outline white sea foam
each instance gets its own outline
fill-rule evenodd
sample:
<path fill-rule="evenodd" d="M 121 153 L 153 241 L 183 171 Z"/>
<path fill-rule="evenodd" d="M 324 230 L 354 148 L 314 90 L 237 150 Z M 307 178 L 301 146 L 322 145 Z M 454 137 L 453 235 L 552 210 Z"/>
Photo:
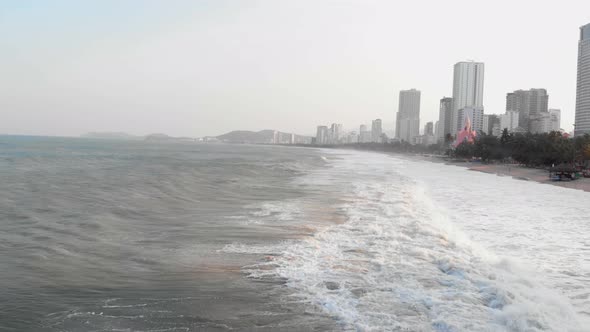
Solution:
<path fill-rule="evenodd" d="M 225 245 L 224 247 L 218 250 L 218 252 L 228 253 L 245 254 L 268 255 L 272 255 L 280 253 L 286 246 L 289 246 L 290 241 L 283 241 L 274 245 L 249 245 L 241 243 L 233 243 Z"/>
<path fill-rule="evenodd" d="M 262 220 L 266 219 L 284 221 L 292 220 L 301 214 L 301 210 L 297 201 L 278 201 L 276 202 L 267 202 L 257 205 L 249 207 L 254 210 L 249 214 L 253 217 L 257 218 L 257 221 L 263 223 Z"/>
<path fill-rule="evenodd" d="M 551 188 L 528 183 L 515 193 L 509 189 L 523 183 L 509 178 L 501 178 L 436 164 L 410 162 L 375 154 L 356 153 L 334 163 L 332 179 L 325 170 L 321 177 L 332 185 L 340 185 L 341 190 L 351 198 L 340 207 L 346 211 L 348 222 L 331 226 L 303 240 L 275 246 L 256 247 L 235 245 L 222 249 L 228 252 L 248 252 L 274 255 L 272 260 L 267 260 L 246 269 L 252 278 L 284 278 L 296 297 L 332 315 L 346 328 L 361 330 L 464 331 L 583 331 L 589 322 L 582 312 L 590 310 L 587 296 L 575 302 L 565 294 L 573 288 L 578 295 L 590 279 L 588 261 L 581 265 L 580 278 L 569 278 L 562 273 L 547 275 L 548 269 L 571 271 L 572 267 L 562 261 L 572 257 L 581 258 L 576 248 L 579 243 L 569 246 L 567 239 L 581 241 L 570 233 L 571 227 L 560 229 L 553 219 L 556 210 L 540 204 L 512 204 L 519 200 L 542 194 Z M 552 252 L 536 242 L 538 237 L 549 237 L 551 232 L 560 239 L 550 245 L 572 248 L 569 254 Z M 585 193 L 576 192 L 577 198 L 589 198 Z M 514 216 L 511 222 L 504 220 L 510 215 Z M 533 252 L 536 247 L 544 252 Z"/>

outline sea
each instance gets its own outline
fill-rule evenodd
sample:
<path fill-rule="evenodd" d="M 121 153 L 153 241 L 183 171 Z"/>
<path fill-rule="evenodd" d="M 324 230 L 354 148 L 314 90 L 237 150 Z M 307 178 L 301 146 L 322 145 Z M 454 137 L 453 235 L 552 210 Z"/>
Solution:
<path fill-rule="evenodd" d="M 0 331 L 466 331 L 590 331 L 590 193 L 472 171 L 466 168 L 411 159 L 405 156 L 356 151 L 278 146 L 148 142 L 46 137 L 0 136 Z"/>

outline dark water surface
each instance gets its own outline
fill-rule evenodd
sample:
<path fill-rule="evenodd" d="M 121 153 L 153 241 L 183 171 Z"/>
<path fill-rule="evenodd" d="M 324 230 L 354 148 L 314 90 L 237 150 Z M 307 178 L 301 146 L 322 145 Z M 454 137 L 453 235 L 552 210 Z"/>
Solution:
<path fill-rule="evenodd" d="M 299 237 L 310 232 L 302 226 L 305 222 L 279 206 L 273 210 L 271 202 L 301 199 L 315 200 L 307 188 L 293 184 L 293 180 L 312 169 L 327 166 L 314 150 L 244 145 L 148 144 L 143 142 L 111 141 L 66 138 L 0 137 L 0 330 L 98 331 L 107 330 L 143 331 L 258 328 L 264 330 L 278 327 L 319 328 L 331 326 L 331 320 L 321 316 L 300 318 L 305 309 L 298 305 L 285 305 L 285 292 L 280 280 L 269 283 L 245 278 L 240 268 L 264 258 L 264 254 L 244 255 L 221 249 L 231 244 L 262 245 Z"/>
<path fill-rule="evenodd" d="M 590 193 L 476 172 L 457 167 L 374 153 L 273 146 L 175 144 L 30 137 L 0 137 L 0 331 L 274 331 L 278 330 L 395 331 L 504 331 L 509 332 L 590 331 L 590 243 L 588 232 Z"/>

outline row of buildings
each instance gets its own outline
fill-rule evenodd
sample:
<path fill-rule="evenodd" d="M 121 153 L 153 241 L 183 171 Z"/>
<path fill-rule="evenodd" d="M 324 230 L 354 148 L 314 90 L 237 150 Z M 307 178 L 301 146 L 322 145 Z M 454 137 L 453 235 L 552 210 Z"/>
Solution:
<path fill-rule="evenodd" d="M 455 136 L 461 129 L 467 117 L 471 123 L 472 129 L 479 133 L 499 136 L 505 128 L 511 132 L 525 132 L 540 133 L 560 130 L 560 110 L 548 108 L 548 95 L 546 89 L 518 90 L 507 94 L 505 114 L 484 114 L 483 98 L 485 65 L 480 62 L 469 61 L 456 63 L 454 67 L 453 78 L 453 97 L 444 97 L 440 100 L 439 111 L 439 118 L 435 125 L 433 132 L 426 129 L 420 135 L 420 91 L 415 89 L 400 91 L 398 111 L 396 117 L 396 139 L 414 144 L 433 144 Z"/>
<path fill-rule="evenodd" d="M 395 119 L 395 140 L 408 142 L 412 144 L 433 144 L 444 141 L 456 136 L 468 118 L 472 129 L 478 133 L 500 136 L 505 129 L 513 133 L 542 133 L 561 130 L 561 110 L 549 107 L 549 96 L 545 88 L 534 88 L 509 92 L 506 96 L 506 106 L 503 114 L 485 114 L 483 102 L 485 65 L 481 62 L 465 61 L 456 63 L 453 68 L 453 76 L 452 97 L 444 97 L 440 99 L 438 120 L 435 124 L 428 122 L 420 133 L 420 105 L 421 93 L 418 89 L 403 90 L 399 92 L 399 104 Z M 578 63 L 574 135 L 590 134 L 590 24 L 580 27 L 580 37 L 578 45 Z M 359 133 L 353 132 L 343 133 L 342 125 L 334 124 L 329 128 L 325 126 L 319 126 L 315 140 L 316 144 L 331 144 L 365 142 L 381 142 L 390 140 L 383 134 L 381 119 L 373 120 L 370 132 L 365 125 L 361 125 Z"/>
<path fill-rule="evenodd" d="M 368 143 L 372 142 L 379 143 L 387 141 L 387 136 L 383 133 L 382 120 L 380 119 L 376 119 L 372 121 L 371 129 L 369 130 L 366 124 L 360 125 L 358 134 L 354 131 L 344 133 L 342 124 L 333 123 L 330 127 L 321 125 L 317 127 L 316 137 L 312 139 L 313 144 L 324 145 L 342 144 L 363 143 Z"/>

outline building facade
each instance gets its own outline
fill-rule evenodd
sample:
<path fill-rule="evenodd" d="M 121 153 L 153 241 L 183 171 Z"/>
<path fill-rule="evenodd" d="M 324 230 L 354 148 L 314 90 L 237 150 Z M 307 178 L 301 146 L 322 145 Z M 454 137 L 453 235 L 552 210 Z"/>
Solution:
<path fill-rule="evenodd" d="M 529 117 L 529 129 L 531 133 L 547 133 L 551 131 L 552 125 L 551 116 L 549 112 L 544 112 L 536 114 Z"/>
<path fill-rule="evenodd" d="M 372 135 L 371 131 L 367 130 L 367 125 L 363 125 L 360 125 L 359 131 L 359 135 L 358 142 L 361 143 L 367 143 L 371 142 L 372 136 Z"/>
<path fill-rule="evenodd" d="M 574 131 L 574 136 L 582 135 L 586 133 L 590 133 L 590 23 L 580 27 L 580 39 L 578 43 L 577 85 L 576 96 L 575 126 Z"/>
<path fill-rule="evenodd" d="M 343 125 L 341 124 L 333 123 L 330 128 L 328 136 L 328 143 L 331 144 L 336 144 L 340 143 L 341 137 L 342 139 L 343 129 Z"/>
<path fill-rule="evenodd" d="M 381 142 L 381 135 L 383 134 L 382 127 L 382 120 L 380 119 L 376 119 L 372 121 L 371 140 L 373 142 Z"/>
<path fill-rule="evenodd" d="M 484 109 L 483 104 L 484 70 L 484 63 L 470 61 L 468 62 L 459 62 L 454 65 L 453 92 L 453 118 L 451 124 L 451 132 L 454 136 L 460 128 L 461 129 L 463 124 L 462 119 L 459 118 L 459 110 L 466 108 Z"/>
<path fill-rule="evenodd" d="M 319 126 L 317 127 L 316 138 L 316 144 L 320 145 L 327 144 L 328 144 L 328 135 L 329 137 L 328 131 L 328 127 L 326 126 Z"/>
<path fill-rule="evenodd" d="M 551 123 L 552 123 L 551 127 L 551 131 L 560 131 L 561 129 L 561 125 L 560 121 L 561 115 L 561 111 L 558 109 L 550 109 L 548 110 L 551 116 Z"/>
<path fill-rule="evenodd" d="M 414 137 L 419 136 L 420 108 L 421 91 L 414 89 L 402 90 L 399 94 L 399 98 L 398 111 L 396 117 L 396 131 L 395 136 L 397 139 L 412 143 Z"/>
<path fill-rule="evenodd" d="M 424 127 L 424 135 L 433 136 L 434 136 L 434 126 L 433 122 L 427 122 Z"/>
<path fill-rule="evenodd" d="M 548 110 L 548 95 L 546 89 L 531 89 L 527 90 L 517 90 L 507 94 L 506 99 L 506 111 L 519 111 L 519 126 L 529 131 L 533 131 L 530 122 L 530 118 L 537 118 L 537 115 L 546 113 Z"/>
<path fill-rule="evenodd" d="M 493 131 L 495 124 L 499 129 L 500 125 L 500 121 L 498 115 L 494 114 L 490 114 L 488 115 L 484 114 L 483 119 L 483 127 L 482 132 L 486 134 L 487 135 L 493 135 Z"/>
<path fill-rule="evenodd" d="M 438 133 L 437 137 L 442 140 L 449 134 L 453 135 L 456 133 L 451 130 L 451 125 L 453 117 L 453 99 L 449 97 L 444 97 L 440 100 L 439 113 L 439 124 Z"/>
<path fill-rule="evenodd" d="M 466 118 L 469 118 L 471 125 L 472 130 L 476 132 L 476 133 L 480 133 L 483 129 L 483 109 L 471 107 L 466 107 L 459 110 L 458 113 L 459 118 L 464 125 Z"/>
<path fill-rule="evenodd" d="M 499 116 L 500 118 L 500 131 L 502 131 L 506 129 L 510 132 L 514 132 L 519 126 L 519 112 L 515 111 L 506 111 L 506 113 Z"/>

